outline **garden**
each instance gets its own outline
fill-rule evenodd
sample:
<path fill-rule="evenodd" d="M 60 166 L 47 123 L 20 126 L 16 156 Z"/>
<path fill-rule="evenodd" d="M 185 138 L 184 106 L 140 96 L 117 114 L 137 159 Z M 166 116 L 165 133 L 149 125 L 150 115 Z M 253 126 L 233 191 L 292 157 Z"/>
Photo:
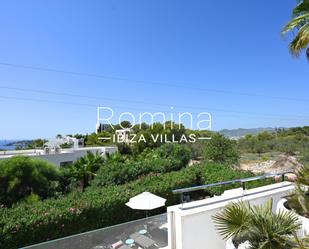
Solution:
<path fill-rule="evenodd" d="M 131 210 L 124 205 L 130 198 L 144 191 L 148 191 L 163 197 L 167 199 L 167 206 L 179 203 L 179 196 L 173 194 L 171 190 L 175 189 L 252 176 L 252 173 L 235 169 L 230 160 L 231 151 L 236 149 L 234 143 L 220 135 L 216 138 L 210 146 L 211 150 L 204 153 L 210 158 L 188 167 L 189 162 L 193 157 L 191 148 L 184 144 L 164 144 L 156 148 L 144 148 L 142 152 L 135 153 L 124 151 L 110 155 L 104 158 L 97 154 L 89 153 L 71 166 L 63 168 L 57 168 L 47 162 L 27 157 L 14 157 L 10 159 L 0 161 L 1 180 L 0 237 L 0 248 L 16 248 L 112 225 L 143 217 L 143 212 Z M 222 193 L 228 186 L 224 186 L 209 189 L 200 195 L 209 196 Z M 223 143 L 227 150 L 221 150 L 222 154 L 214 153 L 214 147 Z M 151 215 L 165 212 L 164 207 L 151 213 Z M 230 154 L 224 156 L 225 151 Z M 217 142 L 222 139 L 222 143 Z"/>

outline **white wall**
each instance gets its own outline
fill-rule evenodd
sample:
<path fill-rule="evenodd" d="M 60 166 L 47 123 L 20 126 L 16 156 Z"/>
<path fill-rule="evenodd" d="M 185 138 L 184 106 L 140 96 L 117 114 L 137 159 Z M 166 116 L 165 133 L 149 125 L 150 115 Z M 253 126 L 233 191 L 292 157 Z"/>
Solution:
<path fill-rule="evenodd" d="M 103 155 L 101 156 L 106 156 L 106 153 L 114 153 L 117 149 L 114 147 L 96 147 L 92 148 L 91 147 L 87 148 L 84 148 L 76 150 L 65 152 L 59 153 L 59 154 L 39 155 L 37 157 L 48 161 L 53 163 L 59 167 L 61 162 L 67 162 L 71 161 L 74 162 L 76 161 L 87 154 L 87 151 L 91 151 L 92 153 L 96 153 L 97 151 Z"/>
<path fill-rule="evenodd" d="M 34 157 L 43 159 L 44 160 L 48 161 L 58 166 L 63 162 L 74 162 L 80 158 L 86 155 L 88 150 L 94 153 L 98 152 L 103 154 L 101 155 L 105 157 L 107 153 L 111 154 L 117 151 L 117 147 L 84 147 L 86 148 L 72 149 L 65 149 L 61 150 L 61 153 L 56 153 L 58 154 L 53 153 L 49 154 L 44 154 L 43 150 L 29 151 L 25 151 L 26 153 L 17 153 L 13 152 L 12 154 L 5 154 L 5 156 L 0 157 L 0 161 L 2 159 L 6 159 L 15 155 L 22 155 Z"/>
<path fill-rule="evenodd" d="M 223 209 L 228 203 L 239 201 L 239 200 L 248 201 L 253 204 L 262 204 L 273 197 L 274 207 L 275 212 L 277 202 L 295 188 L 294 185 L 288 182 L 283 182 L 262 187 L 244 191 L 241 189 L 227 191 L 221 196 L 170 207 L 168 207 L 169 249 L 224 249 L 226 242 L 221 239 L 215 228 L 212 217 L 215 213 Z"/>

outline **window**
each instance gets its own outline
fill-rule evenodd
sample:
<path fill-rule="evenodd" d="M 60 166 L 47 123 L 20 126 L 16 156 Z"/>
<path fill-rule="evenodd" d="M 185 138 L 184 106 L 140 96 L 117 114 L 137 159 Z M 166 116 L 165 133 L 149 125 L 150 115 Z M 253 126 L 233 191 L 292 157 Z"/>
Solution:
<path fill-rule="evenodd" d="M 66 162 L 61 162 L 60 165 L 60 167 L 65 167 L 69 166 L 73 164 L 73 161 L 64 161 Z"/>

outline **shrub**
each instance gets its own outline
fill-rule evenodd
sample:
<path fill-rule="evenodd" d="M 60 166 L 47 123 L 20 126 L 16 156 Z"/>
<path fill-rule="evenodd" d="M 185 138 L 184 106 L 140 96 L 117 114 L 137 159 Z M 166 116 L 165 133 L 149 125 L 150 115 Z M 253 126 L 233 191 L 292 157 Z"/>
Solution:
<path fill-rule="evenodd" d="M 308 149 L 303 151 L 302 151 L 300 155 L 300 162 L 305 165 L 309 163 L 309 151 Z"/>
<path fill-rule="evenodd" d="M 53 196 L 55 194 L 59 184 L 60 174 L 59 170 L 52 164 L 37 158 L 20 156 L 16 156 L 9 159 L 3 160 L 0 161 L 0 204 L 9 206 L 30 196 L 33 201 L 35 196 L 39 196 L 41 198 L 45 198 Z"/>
<path fill-rule="evenodd" d="M 123 184 L 136 179 L 139 177 L 152 173 L 164 173 L 179 170 L 186 166 L 191 157 L 191 153 L 189 149 L 182 145 L 170 144 L 166 144 L 155 150 L 146 150 L 135 157 L 125 156 L 121 156 L 118 154 L 111 155 L 109 159 L 105 162 L 98 172 L 96 177 L 92 183 L 92 185 L 103 186 Z"/>
<path fill-rule="evenodd" d="M 167 199 L 167 206 L 175 204 L 179 202 L 179 196 L 172 194 L 171 190 L 184 187 L 188 187 L 206 183 L 211 183 L 226 180 L 230 180 L 236 177 L 243 177 L 251 175 L 250 173 L 241 171 L 236 171 L 225 166 L 214 164 L 208 164 L 204 166 L 189 167 L 180 171 L 151 176 L 147 176 L 142 179 L 137 180 L 124 185 L 103 187 L 98 188 L 94 186 L 87 188 L 85 192 L 72 193 L 62 198 L 41 201 L 32 205 L 22 204 L 10 209 L 6 208 L 0 209 L 0 248 L 6 249 L 10 249 L 45 241 L 91 230 L 120 223 L 142 217 L 144 212 L 134 211 L 124 205 L 132 197 L 144 191 L 149 191 Z M 223 186 L 225 188 L 209 189 L 209 194 L 219 194 L 225 189 L 233 187 L 234 186 Z M 163 212 L 164 209 L 159 210 L 155 212 Z"/>
<path fill-rule="evenodd" d="M 252 177 L 253 175 L 254 174 L 248 171 L 237 170 L 231 169 L 231 168 L 221 164 L 216 164 L 212 163 L 210 164 L 206 164 L 203 169 L 202 175 L 203 179 L 202 178 L 203 184 L 208 184 L 230 180 L 245 178 Z M 210 195 L 218 195 L 222 194 L 225 190 L 234 188 L 238 188 L 241 187 L 239 183 L 235 183 L 237 184 L 231 184 L 218 186 L 216 187 L 212 187 L 207 190 L 208 191 Z M 248 189 L 249 188 L 258 187 L 258 186 L 265 185 L 265 181 L 263 182 L 259 181 L 261 182 L 255 181 L 257 182 L 251 182 L 247 184 Z"/>
<path fill-rule="evenodd" d="M 197 170 L 193 168 L 189 168 L 182 171 L 169 173 L 159 176 L 149 176 L 125 185 L 117 186 L 111 186 L 103 188 L 90 187 L 84 192 L 78 192 L 72 193 L 62 198 L 45 200 L 31 205 L 23 204 L 17 206 L 13 208 L 4 208 L 0 209 L 0 248 L 5 249 L 10 249 L 70 235 L 135 219 L 143 217 L 143 213 L 132 210 L 124 205 L 132 197 L 144 191 L 148 191 L 161 196 L 167 199 L 167 205 L 171 205 L 177 203 L 179 197 L 172 194 L 170 190 L 178 188 L 192 186 L 196 184 L 197 174 Z"/>
<path fill-rule="evenodd" d="M 204 151 L 204 158 L 207 160 L 212 161 L 217 163 L 221 163 L 233 165 L 238 163 L 239 159 L 239 154 L 237 149 L 236 142 L 229 139 L 220 134 L 214 134 L 211 139 L 206 145 Z"/>

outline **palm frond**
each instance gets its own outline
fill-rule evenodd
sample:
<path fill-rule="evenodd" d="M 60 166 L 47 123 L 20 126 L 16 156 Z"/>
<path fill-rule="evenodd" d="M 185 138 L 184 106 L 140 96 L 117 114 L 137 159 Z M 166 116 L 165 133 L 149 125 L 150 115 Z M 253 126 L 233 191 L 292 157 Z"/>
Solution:
<path fill-rule="evenodd" d="M 290 51 L 293 55 L 298 56 L 299 56 L 300 52 L 307 49 L 307 48 L 309 44 L 309 23 L 305 25 L 298 31 L 298 33 L 291 43 L 290 46 Z"/>
<path fill-rule="evenodd" d="M 305 13 L 305 14 L 298 16 L 294 18 L 283 28 L 282 33 L 284 35 L 289 32 L 304 25 L 304 24 L 308 23 L 309 19 L 309 13 Z"/>
<path fill-rule="evenodd" d="M 248 229 L 249 214 L 249 208 L 248 204 L 243 202 L 238 202 L 240 203 L 235 203 L 229 206 L 221 212 L 218 213 L 213 216 L 213 219 L 216 225 L 216 227 L 220 234 L 224 239 L 227 239 L 231 237 L 235 237 L 242 233 Z"/>
<path fill-rule="evenodd" d="M 297 184 L 302 185 L 304 185 L 309 186 L 309 165 L 305 165 L 301 167 L 300 167 L 296 173 L 297 173 Z"/>
<path fill-rule="evenodd" d="M 301 0 L 303 1 L 299 1 L 299 3 L 293 10 L 293 17 L 297 17 L 298 16 L 309 12 L 309 0 Z"/>
<path fill-rule="evenodd" d="M 249 241 L 253 249 L 257 248 L 262 249 L 271 249 L 275 248 L 288 249 L 292 249 L 292 242 L 291 238 L 300 227 L 297 216 L 294 213 L 281 211 L 275 215 L 273 212 L 273 201 L 269 200 L 265 205 L 259 205 L 253 206 L 247 203 L 242 202 L 233 204 L 229 206 L 224 210 L 213 217 L 217 230 L 224 239 L 232 238 L 236 245 L 245 241 Z"/>

